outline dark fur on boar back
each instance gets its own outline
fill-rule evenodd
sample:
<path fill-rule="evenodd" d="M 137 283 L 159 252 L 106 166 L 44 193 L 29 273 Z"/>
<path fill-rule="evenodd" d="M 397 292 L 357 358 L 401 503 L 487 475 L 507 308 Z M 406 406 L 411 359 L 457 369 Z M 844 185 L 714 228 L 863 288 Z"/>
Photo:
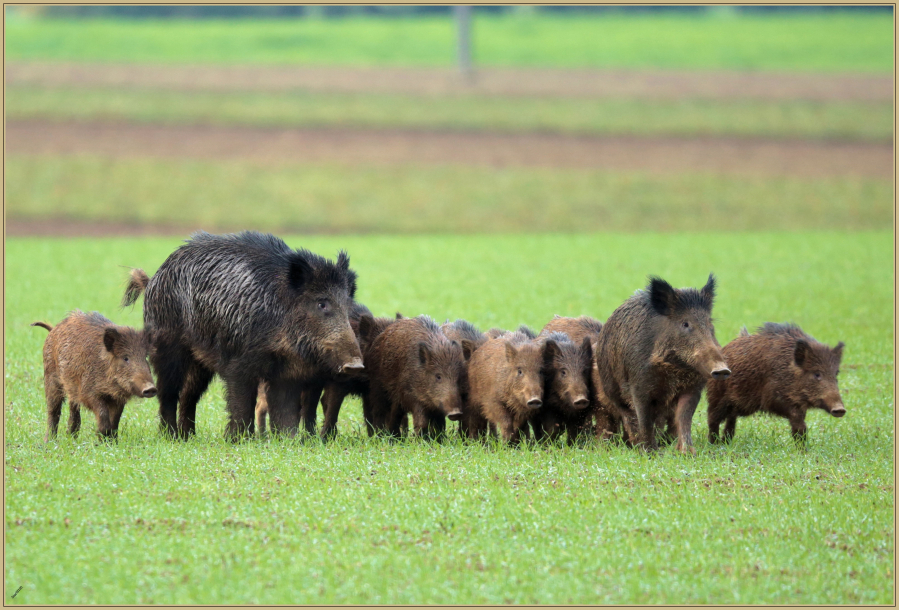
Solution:
<path fill-rule="evenodd" d="M 708 378 L 726 378 L 731 373 L 715 336 L 711 317 L 715 288 L 715 278 L 711 274 L 702 290 L 690 288 L 676 289 L 660 278 L 652 277 L 648 286 L 625 301 L 607 320 L 597 342 L 596 360 L 604 394 L 610 406 L 618 411 L 628 429 L 634 431 L 634 443 L 641 443 L 649 451 L 657 448 L 654 429 L 656 422 L 673 415 L 677 433 L 679 451 L 693 453 L 691 431 L 692 417 Z"/>
<path fill-rule="evenodd" d="M 737 417 L 748 416 L 761 411 L 789 419 L 793 437 L 801 441 L 806 437 L 805 415 L 809 409 L 819 408 L 836 417 L 842 417 L 846 412 L 840 394 L 837 381 L 844 345 L 841 341 L 833 348 L 818 342 L 795 325 L 767 323 L 751 336 L 744 330 L 722 350 L 733 372 L 728 379 L 710 381 L 708 385 L 708 400 L 709 440 L 714 443 L 720 441 L 719 432 L 720 424 L 726 420 L 724 434 L 725 441 L 734 437 Z"/>
<path fill-rule="evenodd" d="M 591 397 L 595 394 L 592 387 L 593 352 L 590 337 L 584 337 L 579 344 L 574 343 L 564 332 L 552 332 L 545 335 L 541 334 L 540 339 L 551 342 L 546 348 L 546 359 L 549 364 L 546 372 L 544 396 L 544 405 L 539 410 L 533 422 L 536 440 L 554 441 L 560 437 L 563 431 L 567 433 L 567 441 L 569 445 L 574 444 L 579 435 L 586 434 L 592 421 L 593 403 Z"/>
<path fill-rule="evenodd" d="M 467 430 L 473 426 L 478 427 L 480 415 L 471 408 L 469 395 L 468 364 L 472 354 L 488 340 L 487 335 L 479 331 L 479 329 L 469 322 L 462 319 L 458 319 L 452 323 L 448 322 L 441 326 L 441 330 L 450 340 L 458 342 L 462 347 L 465 362 L 462 377 L 460 381 L 460 390 L 462 398 L 462 418 L 460 422 L 460 431 L 463 436 L 467 434 Z"/>
<path fill-rule="evenodd" d="M 431 437 L 439 436 L 445 429 L 445 417 L 457 422 L 462 416 L 462 402 L 460 386 L 462 379 L 464 360 L 462 349 L 458 343 L 447 338 L 432 319 L 427 316 L 397 320 L 381 332 L 373 341 L 366 355 L 366 363 L 369 379 L 369 398 L 374 425 L 394 436 L 400 436 L 400 428 L 408 413 L 412 414 L 415 434 Z M 367 317 L 360 322 L 367 325 Z"/>
<path fill-rule="evenodd" d="M 545 371 L 551 366 L 554 350 L 558 347 L 553 340 L 540 341 L 530 338 L 521 331 L 490 339 L 474 352 L 469 363 L 470 402 L 472 409 L 479 411 L 481 425 L 473 424 L 467 427 L 466 433 L 471 437 L 482 436 L 486 430 L 486 421 L 496 427 L 506 442 L 517 443 L 528 435 L 527 426 L 543 405 Z"/>
<path fill-rule="evenodd" d="M 43 346 L 44 384 L 47 407 L 47 441 L 56 436 L 63 402 L 68 397 L 69 417 L 68 432 L 74 436 L 78 433 L 81 423 L 79 407 L 83 407 L 93 412 L 97 420 L 97 429 L 100 437 L 116 437 L 124 406 L 132 396 L 147 398 L 157 395 L 147 360 L 148 346 L 144 333 L 129 327 L 116 325 L 97 312 L 85 313 L 75 310 L 55 327 L 43 322 L 35 322 L 31 326 L 40 326 L 50 331 Z"/>
<path fill-rule="evenodd" d="M 304 384 L 324 371 L 331 373 L 362 369 L 361 353 L 347 318 L 356 286 L 356 275 L 349 267 L 349 256 L 340 251 L 336 264 L 305 249 L 293 250 L 274 235 L 249 232 L 227 235 L 196 234 L 168 257 L 151 280 L 140 270 L 134 270 L 122 305 L 132 304 L 145 289 L 144 322 L 152 344 L 151 361 L 158 377 L 161 426 L 165 431 L 184 437 L 194 433 L 196 404 L 217 372 L 224 381 L 229 419 L 226 435 L 232 438 L 252 431 L 259 382 L 269 382 L 268 402 L 271 428 L 296 433 L 300 414 L 299 396 Z"/>

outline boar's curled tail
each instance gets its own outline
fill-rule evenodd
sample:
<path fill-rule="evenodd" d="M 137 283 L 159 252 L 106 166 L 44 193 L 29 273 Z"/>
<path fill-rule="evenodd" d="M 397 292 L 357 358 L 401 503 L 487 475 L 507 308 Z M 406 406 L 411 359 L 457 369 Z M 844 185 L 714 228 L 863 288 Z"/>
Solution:
<path fill-rule="evenodd" d="M 122 307 L 126 307 L 134 304 L 146 288 L 150 278 L 141 268 L 135 268 L 131 270 L 129 278 L 122 301 Z"/>
<path fill-rule="evenodd" d="M 38 321 L 30 324 L 32 326 L 38 326 L 44 328 L 49 331 L 53 331 L 53 326 L 50 325 L 44 322 Z"/>

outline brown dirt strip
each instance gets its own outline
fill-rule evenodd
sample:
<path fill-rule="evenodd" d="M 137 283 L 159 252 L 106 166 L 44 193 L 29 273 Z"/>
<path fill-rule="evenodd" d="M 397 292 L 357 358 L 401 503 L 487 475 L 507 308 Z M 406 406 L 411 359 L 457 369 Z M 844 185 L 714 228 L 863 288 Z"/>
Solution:
<path fill-rule="evenodd" d="M 527 167 L 572 168 L 659 173 L 698 173 L 821 178 L 848 176 L 890 179 L 894 171 L 892 144 L 792 141 L 727 138 L 588 137 L 547 134 L 513 134 L 343 129 L 298 129 L 86 123 L 58 123 L 34 121 L 8 121 L 6 127 L 6 154 L 69 155 L 85 153 L 113 157 L 135 157 L 260 160 L 265 162 L 324 163 L 384 165 L 397 164 L 454 164 L 487 167 Z"/>
<path fill-rule="evenodd" d="M 371 93 L 396 93 L 418 95 L 458 95 L 462 94 L 680 100 L 685 99 L 735 100 L 893 101 L 894 91 L 893 76 L 837 74 L 839 75 L 685 71 L 479 68 L 473 83 L 466 82 L 453 68 L 364 68 L 288 66 L 133 65 L 9 61 L 5 67 L 6 85 L 139 87 L 195 91 L 279 91 L 302 90 L 317 92 Z"/>

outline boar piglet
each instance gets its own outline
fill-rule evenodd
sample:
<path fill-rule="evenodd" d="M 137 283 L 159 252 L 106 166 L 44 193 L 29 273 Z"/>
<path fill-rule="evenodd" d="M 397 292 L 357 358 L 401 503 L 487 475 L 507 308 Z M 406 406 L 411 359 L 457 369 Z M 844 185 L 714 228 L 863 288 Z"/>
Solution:
<path fill-rule="evenodd" d="M 579 436 L 586 433 L 592 421 L 592 381 L 591 376 L 593 360 L 592 346 L 589 337 L 584 337 L 578 346 L 563 332 L 552 332 L 540 338 L 550 343 L 546 348 L 546 359 L 549 364 L 546 374 L 544 396 L 544 405 L 538 411 L 533 422 L 536 440 L 554 441 L 560 437 L 563 431 L 567 433 L 567 443 L 572 446 Z"/>
<path fill-rule="evenodd" d="M 459 429 L 462 436 L 475 436 L 468 433 L 471 428 L 477 429 L 487 423 L 481 421 L 480 414 L 471 408 L 469 395 L 468 364 L 473 353 L 488 340 L 487 335 L 479 331 L 477 327 L 462 318 L 451 323 L 447 322 L 439 328 L 450 340 L 458 342 L 462 346 L 463 354 L 465 361 L 460 382 L 460 391 L 462 398 L 462 416 Z"/>
<path fill-rule="evenodd" d="M 711 315 L 715 289 L 715 277 L 710 274 L 706 284 L 700 291 L 693 288 L 676 289 L 659 277 L 651 277 L 647 288 L 636 293 L 615 310 L 604 325 L 597 341 L 596 360 L 605 398 L 625 422 L 626 429 L 636 431 L 634 441 L 650 451 L 657 449 L 654 427 L 657 421 L 664 421 L 673 415 L 680 451 L 694 453 L 691 432 L 692 418 L 707 379 L 724 379 L 731 373 L 715 336 Z"/>
<path fill-rule="evenodd" d="M 725 441 L 734 437 L 737 417 L 748 416 L 760 411 L 789 419 L 793 438 L 804 443 L 806 436 L 805 416 L 808 409 L 819 408 L 837 418 L 846 414 L 839 390 L 837 381 L 844 345 L 841 341 L 833 348 L 818 342 L 795 325 L 767 323 L 751 335 L 744 330 L 722 350 L 733 373 L 726 379 L 710 381 L 708 385 L 708 404 L 709 440 L 713 443 L 720 441 L 719 430 L 721 422 L 726 420 L 724 434 Z"/>
<path fill-rule="evenodd" d="M 300 391 L 323 370 L 333 374 L 363 370 L 361 353 L 347 316 L 356 290 L 356 275 L 349 267 L 349 256 L 341 250 L 335 263 L 304 249 L 293 250 L 273 235 L 248 231 L 236 234 L 218 236 L 199 231 L 165 260 L 152 279 L 139 269 L 134 269 L 122 305 L 130 305 L 145 291 L 144 322 L 152 343 L 151 362 L 158 377 L 161 428 L 170 434 L 184 437 L 194 433 L 196 405 L 216 372 L 224 381 L 229 419 L 225 436 L 233 439 L 253 431 L 259 381 L 267 380 L 269 417 L 272 429 L 295 434 L 298 428 Z"/>
<path fill-rule="evenodd" d="M 459 343 L 448 339 L 430 317 L 422 315 L 415 318 L 405 318 L 394 321 L 375 338 L 368 350 L 366 364 L 369 380 L 369 398 L 374 424 L 393 436 L 401 436 L 401 426 L 406 420 L 407 414 L 411 414 L 416 435 L 432 438 L 442 435 L 445 429 L 445 418 L 456 421 L 462 418 L 462 401 L 460 389 L 464 363 L 462 348 Z"/>
<path fill-rule="evenodd" d="M 608 440 L 616 434 L 621 434 L 625 441 L 629 441 L 629 435 L 617 411 L 611 407 L 604 396 L 596 362 L 596 345 L 603 325 L 600 321 L 588 316 L 582 316 L 575 318 L 555 315 L 544 327 L 538 337 L 544 337 L 553 332 L 563 332 L 576 344 L 582 342 L 585 338 L 589 338 L 593 352 L 593 356 L 591 364 L 592 414 L 595 420 L 595 432 L 598 439 Z"/>
<path fill-rule="evenodd" d="M 515 444 L 528 435 L 527 426 L 543 405 L 544 385 L 544 372 L 551 364 L 551 357 L 557 347 L 554 340 L 538 341 L 521 332 L 515 332 L 489 340 L 474 352 L 469 363 L 469 375 L 470 401 L 473 409 L 478 409 L 482 418 L 497 428 L 505 441 Z M 482 434 L 486 426 L 469 431 L 470 436 Z"/>
<path fill-rule="evenodd" d="M 143 332 L 124 326 L 118 326 L 97 312 L 87 313 L 75 310 L 54 327 L 44 322 L 32 323 L 50 331 L 43 346 L 44 385 L 47 408 L 47 441 L 56 436 L 63 402 L 67 397 L 69 406 L 68 433 L 77 436 L 81 423 L 79 407 L 83 407 L 94 413 L 97 421 L 97 432 L 100 437 L 116 437 L 124 407 L 132 396 L 147 398 L 155 396 L 157 391 L 147 361 L 148 343 Z"/>

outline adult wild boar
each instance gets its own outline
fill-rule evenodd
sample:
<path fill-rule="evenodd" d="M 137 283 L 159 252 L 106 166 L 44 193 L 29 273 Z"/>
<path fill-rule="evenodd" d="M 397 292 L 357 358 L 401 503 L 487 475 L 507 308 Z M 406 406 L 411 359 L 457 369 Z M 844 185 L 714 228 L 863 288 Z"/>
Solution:
<path fill-rule="evenodd" d="M 836 418 L 846 414 L 839 390 L 837 381 L 844 345 L 841 341 L 833 348 L 820 343 L 793 324 L 766 323 L 751 336 L 745 329 L 722 350 L 733 373 L 726 379 L 709 381 L 707 394 L 708 402 L 709 439 L 713 444 L 720 440 L 719 431 L 721 422 L 725 421 L 724 439 L 728 441 L 734 437 L 737 417 L 748 416 L 761 411 L 789 419 L 793 437 L 801 442 L 806 440 L 806 412 L 813 408 L 820 408 Z"/>
<path fill-rule="evenodd" d="M 44 384 L 47 407 L 47 441 L 56 436 L 63 403 L 67 396 L 69 404 L 68 434 L 76 435 L 81 428 L 80 406 L 93 412 L 97 421 L 97 432 L 100 437 L 116 437 L 124 407 L 132 396 L 147 398 L 155 396 L 156 391 L 147 360 L 148 346 L 145 334 L 130 327 L 116 325 L 97 312 L 87 313 L 75 310 L 54 327 L 44 322 L 32 323 L 50 331 L 43 348 Z"/>
<path fill-rule="evenodd" d="M 657 450 L 654 428 L 657 420 L 673 413 L 680 452 L 694 453 L 691 434 L 692 417 L 707 379 L 722 379 L 731 374 L 715 336 L 711 315 L 715 290 L 715 277 L 710 274 L 706 285 L 700 291 L 693 288 L 675 289 L 667 282 L 657 277 L 651 277 L 647 288 L 636 293 L 615 310 L 605 323 L 597 341 L 596 360 L 604 393 L 610 405 L 617 410 L 629 429 L 636 431 L 634 443 L 642 443 L 646 450 Z"/>
<path fill-rule="evenodd" d="M 412 415 L 415 433 L 420 436 L 435 437 L 441 435 L 445 428 L 445 417 L 457 422 L 462 416 L 462 402 L 460 390 L 464 361 L 461 345 L 448 339 L 430 317 L 422 315 L 415 318 L 406 318 L 394 321 L 375 338 L 366 354 L 366 364 L 369 381 L 369 399 L 375 425 L 395 436 L 400 436 L 400 428 L 408 413 Z M 363 317 L 359 324 L 367 327 L 369 318 Z"/>
<path fill-rule="evenodd" d="M 229 419 L 225 435 L 231 438 L 253 431 L 257 392 L 260 381 L 269 382 L 268 403 L 271 429 L 296 433 L 299 417 L 299 394 L 304 384 L 324 370 L 331 372 L 362 371 L 361 353 L 347 318 L 356 287 L 356 275 L 349 267 L 349 257 L 341 250 L 335 263 L 304 249 L 293 250 L 273 235 L 248 231 L 237 234 L 213 235 L 199 231 L 168 257 L 151 280 L 142 270 L 134 269 L 122 305 L 130 305 L 145 291 L 144 322 L 152 344 L 151 362 L 156 372 L 161 425 L 169 434 L 185 437 L 195 432 L 195 407 L 216 372 L 224 381 Z"/>
<path fill-rule="evenodd" d="M 498 429 L 504 441 L 515 444 L 528 435 L 528 425 L 543 405 L 545 371 L 551 364 L 551 357 L 557 347 L 554 340 L 539 341 L 528 337 L 525 333 L 518 331 L 490 339 L 474 352 L 469 363 L 469 396 L 472 410 L 478 410 L 481 416 L 479 426 L 474 422 L 465 430 L 470 437 L 477 437 L 485 434 L 487 421 Z"/>

